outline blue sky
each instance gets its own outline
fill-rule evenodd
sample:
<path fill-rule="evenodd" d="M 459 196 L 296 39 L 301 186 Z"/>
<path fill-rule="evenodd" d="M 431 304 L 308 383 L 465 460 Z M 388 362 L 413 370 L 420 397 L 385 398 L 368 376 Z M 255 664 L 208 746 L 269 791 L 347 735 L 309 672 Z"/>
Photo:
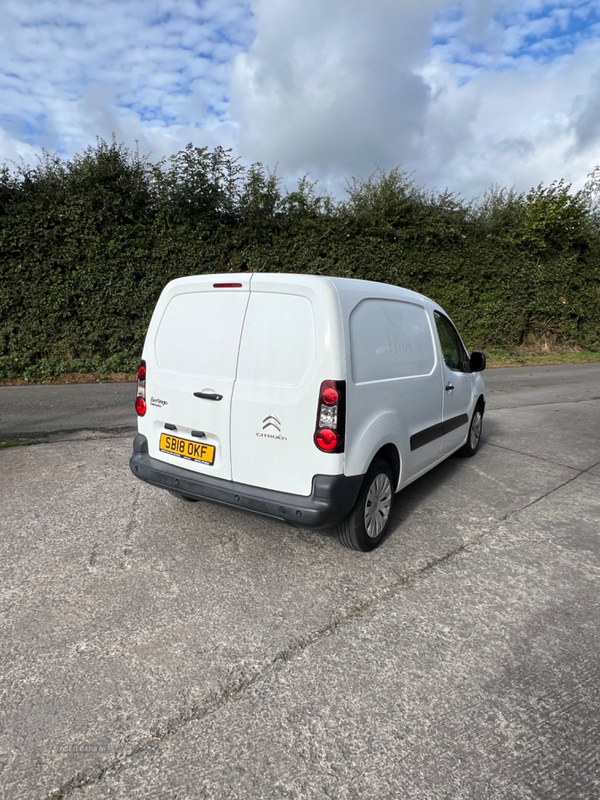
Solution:
<path fill-rule="evenodd" d="M 187 144 L 230 147 L 248 163 L 260 161 L 277 170 L 289 189 L 306 172 L 325 189 L 339 194 L 348 178 L 400 166 L 429 188 L 449 188 L 470 197 L 481 193 L 492 183 L 524 189 L 562 177 L 579 188 L 600 160 L 600 0 L 469 0 L 448 3 L 437 0 L 199 0 L 0 0 L 0 161 L 21 158 L 30 163 L 43 148 L 69 157 L 100 137 L 112 137 L 157 159 L 180 150 Z"/>

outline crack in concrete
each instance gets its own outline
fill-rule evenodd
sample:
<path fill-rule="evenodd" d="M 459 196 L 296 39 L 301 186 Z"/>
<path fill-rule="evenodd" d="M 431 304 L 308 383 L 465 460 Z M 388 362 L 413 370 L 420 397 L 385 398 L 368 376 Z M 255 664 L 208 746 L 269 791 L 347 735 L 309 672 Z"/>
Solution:
<path fill-rule="evenodd" d="M 547 491 L 547 492 L 520 508 L 512 511 L 500 518 L 499 522 L 505 521 L 515 515 L 531 507 L 565 486 L 580 478 L 586 471 L 578 471 L 578 473 L 557 486 Z"/>
<path fill-rule="evenodd" d="M 327 623 L 319 628 L 299 637 L 277 652 L 257 669 L 244 669 L 219 692 L 207 697 L 203 704 L 195 704 L 183 710 L 174 718 L 155 728 L 152 735 L 102 766 L 79 772 L 63 783 L 58 790 L 47 795 L 45 800 L 65 800 L 78 790 L 100 782 L 108 775 L 133 765 L 136 759 L 159 748 L 163 741 L 179 732 L 192 722 L 201 720 L 232 702 L 242 698 L 249 689 L 316 643 L 352 622 L 356 618 L 379 606 L 413 584 L 415 580 L 449 561 L 464 552 L 469 552 L 503 522 L 529 508 L 588 472 L 540 458 L 540 460 L 570 469 L 577 473 L 525 505 L 508 513 L 495 521 L 492 526 L 443 555 L 430 560 L 422 567 L 400 576 L 392 583 L 362 601 L 347 607 L 338 613 Z M 138 490 L 127 531 L 129 536 L 135 525 L 135 513 L 141 494 Z M 511 451 L 521 455 L 526 455 L 513 450 Z M 493 446 L 502 447 L 489 442 Z"/>
<path fill-rule="evenodd" d="M 368 612 L 395 596 L 402 590 L 412 585 L 416 579 L 442 565 L 464 552 L 469 552 L 503 522 L 529 508 L 580 477 L 587 471 L 577 470 L 577 474 L 527 504 L 504 515 L 487 529 L 443 555 L 430 560 L 422 567 L 400 576 L 395 581 L 361 602 L 346 607 L 323 626 L 298 638 L 277 652 L 261 667 L 256 670 L 244 670 L 218 693 L 208 697 L 203 704 L 195 704 L 179 713 L 177 717 L 156 728 L 151 736 L 103 766 L 87 771 L 80 771 L 61 785 L 59 789 L 46 796 L 45 800 L 65 800 L 77 790 L 102 781 L 108 774 L 117 772 L 133 764 L 135 759 L 149 752 L 157 750 L 163 741 L 176 734 L 191 722 L 198 721 L 219 710 L 228 704 L 242 698 L 249 689 L 308 648 L 339 629 L 351 623 L 355 618 Z M 135 513 L 132 513 L 132 519 L 128 525 L 129 530 L 135 523 Z"/>
<path fill-rule="evenodd" d="M 141 493 L 142 487 L 139 483 L 136 487 L 131 513 L 131 518 L 126 527 L 125 532 L 125 538 L 123 546 L 123 557 L 120 564 L 120 568 L 124 570 L 131 570 L 131 558 L 133 550 L 133 537 L 137 522 L 137 516 L 141 502 Z"/>
<path fill-rule="evenodd" d="M 482 444 L 511 452 L 548 463 L 557 466 L 575 471 L 581 474 L 589 469 L 593 469 L 595 465 L 593 465 L 585 470 L 546 458 L 521 451 L 502 445 L 496 443 L 482 438 Z"/>
<path fill-rule="evenodd" d="M 600 462 L 595 463 L 584 469 L 582 469 L 551 460 L 543 457 L 530 454 L 507 447 L 488 440 L 482 439 L 482 444 L 483 444 L 501 449 L 531 458 L 542 461 L 549 464 L 577 472 L 577 475 L 567 481 L 567 483 L 584 474 L 589 474 L 590 476 L 595 478 L 600 476 L 592 474 L 591 470 L 595 469 L 600 466 Z M 543 497 L 538 498 L 543 500 Z"/>
<path fill-rule="evenodd" d="M 261 668 L 244 670 L 217 694 L 208 697 L 203 704 L 195 704 L 179 713 L 177 717 L 156 728 L 151 736 L 103 766 L 87 772 L 81 771 L 60 786 L 59 790 L 48 795 L 45 800 L 63 800 L 71 796 L 77 790 L 102 781 L 105 776 L 132 765 L 136 758 L 155 750 L 169 737 L 175 735 L 191 722 L 198 721 L 219 710 L 228 704 L 242 698 L 249 689 L 308 648 L 350 623 L 356 618 L 379 606 L 413 584 L 415 580 L 449 561 L 464 552 L 472 552 L 472 547 L 478 544 L 503 522 L 529 508 L 580 477 L 585 472 L 577 469 L 577 474 L 525 505 L 510 512 L 494 522 L 492 526 L 454 548 L 442 556 L 431 559 L 422 567 L 400 576 L 395 581 L 361 602 L 346 607 L 323 626 L 298 638 L 277 652 Z M 135 524 L 134 513 L 128 528 Z"/>
<path fill-rule="evenodd" d="M 591 474 L 591 470 L 595 469 L 599 467 L 600 467 L 600 461 L 586 469 L 581 472 L 583 473 L 587 473 Z M 594 475 L 590 475 L 593 477 L 598 477 L 600 476 Z"/>
<path fill-rule="evenodd" d="M 545 402 L 525 403 L 521 403 L 518 405 L 498 406 L 494 405 L 490 405 L 486 410 L 494 412 L 494 411 L 507 410 L 513 410 L 521 408 L 531 408 L 537 406 L 564 405 L 579 404 L 592 403 L 595 401 L 600 400 L 600 396 L 596 396 L 578 400 L 556 400 Z"/>
<path fill-rule="evenodd" d="M 189 723 L 200 720 L 228 704 L 244 696 L 245 692 L 279 667 L 285 664 L 308 648 L 352 621 L 357 617 L 380 605 L 413 583 L 415 579 L 452 559 L 481 539 L 484 533 L 458 546 L 444 555 L 428 561 L 423 567 L 401 576 L 394 582 L 363 601 L 347 607 L 323 626 L 298 638 L 277 652 L 257 671 L 246 670 L 224 687 L 220 693 L 208 697 L 202 705 L 196 704 L 180 712 L 178 716 L 156 729 L 150 737 L 104 765 L 87 771 L 80 771 L 61 785 L 58 790 L 47 795 L 45 800 L 62 800 L 71 796 L 77 790 L 102 781 L 107 774 L 119 771 L 132 764 L 135 758 L 158 748 L 163 741 L 179 732 Z"/>
<path fill-rule="evenodd" d="M 88 560 L 88 567 L 91 568 L 95 567 L 98 558 L 99 550 L 99 546 L 98 542 L 94 542 L 90 556 Z"/>

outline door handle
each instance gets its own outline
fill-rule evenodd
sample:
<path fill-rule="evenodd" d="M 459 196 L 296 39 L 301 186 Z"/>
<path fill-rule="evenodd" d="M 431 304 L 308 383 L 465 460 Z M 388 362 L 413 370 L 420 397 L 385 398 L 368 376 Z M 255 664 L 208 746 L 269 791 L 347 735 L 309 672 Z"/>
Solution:
<path fill-rule="evenodd" d="M 445 390 L 447 391 L 451 391 L 455 388 L 453 384 L 449 383 L 445 386 Z"/>
<path fill-rule="evenodd" d="M 220 401 L 223 396 L 214 392 L 194 392 L 194 396 L 199 398 L 211 400 L 216 401 Z"/>

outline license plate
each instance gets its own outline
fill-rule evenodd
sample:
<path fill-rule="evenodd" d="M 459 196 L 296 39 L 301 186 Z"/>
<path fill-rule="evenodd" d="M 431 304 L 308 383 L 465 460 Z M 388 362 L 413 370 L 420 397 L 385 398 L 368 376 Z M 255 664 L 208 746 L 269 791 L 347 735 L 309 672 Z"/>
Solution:
<path fill-rule="evenodd" d="M 159 449 L 163 452 L 169 453 L 190 460 L 212 465 L 214 462 L 216 449 L 215 446 L 194 442 L 170 435 L 162 433 L 160 437 Z"/>

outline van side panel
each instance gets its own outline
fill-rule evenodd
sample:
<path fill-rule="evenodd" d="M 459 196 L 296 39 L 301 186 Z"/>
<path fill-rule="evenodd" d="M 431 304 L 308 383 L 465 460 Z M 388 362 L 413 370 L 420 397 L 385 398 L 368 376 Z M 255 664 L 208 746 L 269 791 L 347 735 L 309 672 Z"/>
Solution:
<path fill-rule="evenodd" d="M 329 279 L 291 275 L 289 282 L 259 272 L 253 278 L 251 294 L 242 334 L 231 416 L 232 480 L 237 482 L 305 496 L 311 493 L 313 476 L 343 474 L 343 455 L 318 451 L 314 441 L 320 386 L 323 379 L 341 380 L 345 379 L 339 307 L 336 293 Z"/>
<path fill-rule="evenodd" d="M 365 474 L 376 452 L 384 445 L 392 443 L 397 448 L 401 463 L 397 489 L 422 469 L 440 458 L 441 437 L 429 437 L 422 432 L 436 429 L 442 422 L 442 380 L 438 351 L 435 346 L 432 316 L 427 299 L 407 290 L 375 283 L 334 279 L 340 298 L 347 351 L 351 353 L 348 365 L 347 408 L 347 425 L 345 475 Z"/>

